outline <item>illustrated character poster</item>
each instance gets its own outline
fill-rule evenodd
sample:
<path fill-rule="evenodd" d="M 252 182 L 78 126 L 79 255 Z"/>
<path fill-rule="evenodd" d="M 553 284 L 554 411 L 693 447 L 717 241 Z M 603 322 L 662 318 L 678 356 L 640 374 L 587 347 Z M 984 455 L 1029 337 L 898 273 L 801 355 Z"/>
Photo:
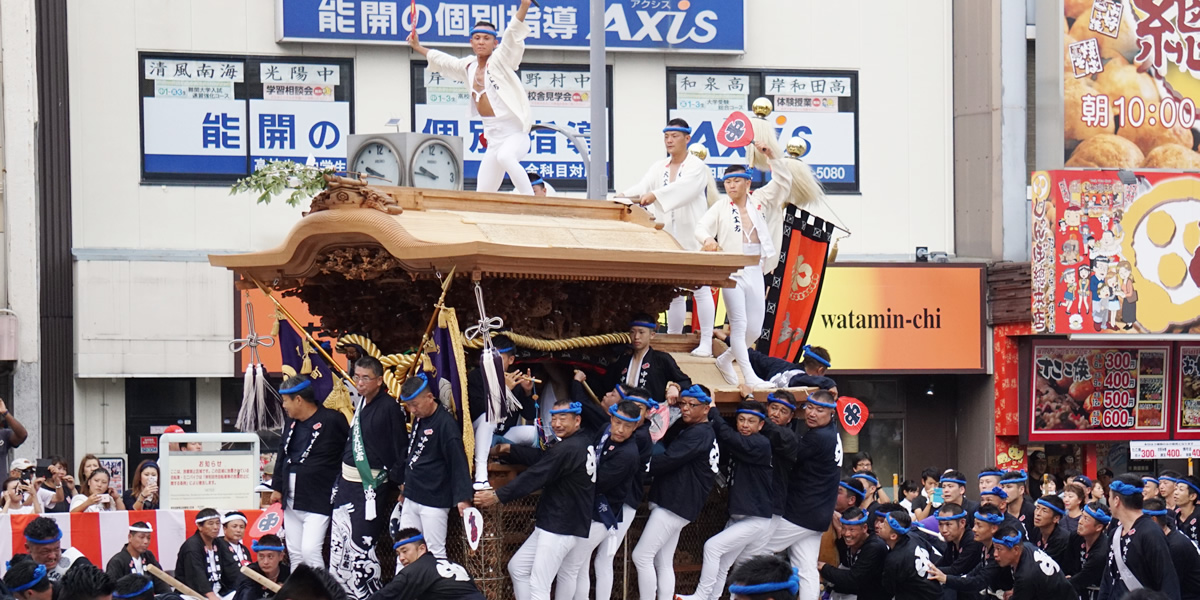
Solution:
<path fill-rule="evenodd" d="M 1051 334 L 1200 333 L 1200 259 L 1196 258 L 1200 240 L 1200 177 L 1195 174 L 1148 171 L 1097 170 L 1093 171 L 1042 171 L 1032 174 L 1033 206 L 1031 269 L 1033 282 L 1032 304 L 1034 332 Z"/>

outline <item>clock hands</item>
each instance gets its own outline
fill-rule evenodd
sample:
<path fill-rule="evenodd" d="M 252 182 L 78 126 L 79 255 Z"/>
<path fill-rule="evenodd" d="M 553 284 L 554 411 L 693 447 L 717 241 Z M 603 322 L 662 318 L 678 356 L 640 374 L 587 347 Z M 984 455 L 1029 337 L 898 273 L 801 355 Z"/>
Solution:
<path fill-rule="evenodd" d="M 428 170 L 423 166 L 418 166 L 416 173 L 430 178 L 436 181 L 440 178 Z"/>
<path fill-rule="evenodd" d="M 376 171 L 369 167 L 364 167 L 365 171 L 370 175 L 381 178 L 386 179 L 386 176 Z"/>

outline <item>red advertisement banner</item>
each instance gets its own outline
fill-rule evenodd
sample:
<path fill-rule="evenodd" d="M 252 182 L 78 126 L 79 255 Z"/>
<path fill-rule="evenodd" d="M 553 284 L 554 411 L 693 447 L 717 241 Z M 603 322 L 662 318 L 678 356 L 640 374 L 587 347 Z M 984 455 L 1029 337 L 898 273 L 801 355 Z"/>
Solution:
<path fill-rule="evenodd" d="M 1166 439 L 1168 435 L 1169 404 L 1168 373 L 1171 357 L 1171 344 L 1137 344 L 1123 343 L 1096 345 L 1061 343 L 1034 344 L 1033 352 L 1031 409 L 1029 413 L 1029 442 L 1060 442 L 1139 439 Z"/>

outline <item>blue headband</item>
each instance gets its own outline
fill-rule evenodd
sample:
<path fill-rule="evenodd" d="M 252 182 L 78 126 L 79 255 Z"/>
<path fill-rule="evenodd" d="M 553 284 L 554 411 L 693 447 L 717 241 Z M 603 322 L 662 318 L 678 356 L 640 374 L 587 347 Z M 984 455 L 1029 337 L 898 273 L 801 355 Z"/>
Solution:
<path fill-rule="evenodd" d="M 998 487 L 994 487 L 990 490 L 985 490 L 980 492 L 980 496 L 990 495 L 994 495 L 1002 499 L 1008 499 L 1008 494 L 1004 490 Z"/>
<path fill-rule="evenodd" d="M 25 539 L 30 543 L 38 545 L 42 545 L 49 544 L 60 541 L 63 536 L 61 529 L 59 529 L 57 534 L 52 538 L 42 540 L 42 539 L 31 538 L 28 534 L 24 534 Z"/>
<path fill-rule="evenodd" d="M 540 178 L 531 181 L 531 186 L 538 185 L 545 185 L 545 183 L 544 179 Z"/>
<path fill-rule="evenodd" d="M 977 511 L 974 514 L 975 519 L 991 524 L 996 525 L 1002 524 L 1004 520 L 1004 516 L 999 514 L 995 515 L 984 514 Z"/>
<path fill-rule="evenodd" d="M 782 405 L 794 411 L 796 407 L 792 404 L 778 397 L 773 394 L 769 394 L 767 398 L 769 403 L 774 403 Z"/>
<path fill-rule="evenodd" d="M 663 129 L 663 133 L 674 132 L 680 132 L 689 135 L 692 133 L 692 129 L 690 127 L 668 126 Z"/>
<path fill-rule="evenodd" d="M 624 393 L 620 385 L 616 385 L 615 389 L 621 399 L 625 401 L 629 401 L 642 404 L 651 410 L 657 410 L 660 404 L 652 399 L 647 399 L 635 396 L 631 396 Z"/>
<path fill-rule="evenodd" d="M 911 530 L 911 525 L 908 527 L 901 526 L 898 521 L 895 520 L 890 513 L 876 513 L 879 515 L 884 517 L 889 526 L 899 534 L 908 534 Z"/>
<path fill-rule="evenodd" d="M 729 585 L 729 594 L 746 595 L 750 596 L 772 592 L 787 590 L 793 597 L 799 593 L 800 579 L 797 568 L 793 568 L 791 577 L 785 582 L 765 583 L 753 585 Z"/>
<path fill-rule="evenodd" d="M 1187 479 L 1177 479 L 1176 482 L 1178 484 L 1183 484 L 1190 488 L 1194 492 L 1198 495 L 1200 495 L 1200 487 L 1193 483 Z"/>
<path fill-rule="evenodd" d="M 617 405 L 613 404 L 609 410 L 609 414 L 623 421 L 632 423 L 636 423 L 640 421 L 640 418 L 633 417 L 629 417 L 619 412 Z"/>
<path fill-rule="evenodd" d="M 1179 483 L 1183 480 L 1173 477 L 1164 475 L 1159 477 L 1159 481 L 1169 481 L 1173 483 Z"/>
<path fill-rule="evenodd" d="M 571 402 L 567 408 L 553 409 L 550 412 L 551 415 L 563 414 L 567 414 L 567 413 L 579 415 L 582 411 L 582 405 L 578 402 Z"/>
<path fill-rule="evenodd" d="M 1160 479 L 1153 477 L 1142 477 L 1142 480 L 1143 484 L 1149 483 L 1153 483 L 1158 486 L 1159 480 Z"/>
<path fill-rule="evenodd" d="M 404 539 L 398 541 L 393 545 L 393 549 L 395 550 L 402 546 L 406 544 L 417 542 L 423 542 L 425 538 L 424 538 L 423 534 L 417 534 L 417 535 Z"/>
<path fill-rule="evenodd" d="M 748 414 L 759 418 L 765 421 L 767 416 L 758 411 L 746 409 L 739 409 L 735 412 L 738 414 Z"/>
<path fill-rule="evenodd" d="M 503 348 L 494 348 L 497 353 L 503 354 L 512 352 L 515 350 L 515 346 L 510 346 Z"/>
<path fill-rule="evenodd" d="M 134 598 L 151 591 L 153 587 L 153 581 L 147 581 L 147 583 L 140 589 L 135 592 L 133 592 L 126 594 L 119 594 L 115 592 L 112 595 L 113 598 L 119 599 L 124 600 L 122 599 Z"/>
<path fill-rule="evenodd" d="M 722 178 L 722 182 L 723 181 L 736 178 L 740 178 L 750 180 L 753 178 L 749 172 L 736 172 L 734 173 L 725 174 Z"/>
<path fill-rule="evenodd" d="M 859 519 L 853 520 L 849 520 L 843 517 L 839 517 L 840 522 L 845 525 L 860 525 L 866 523 L 869 518 L 868 514 L 864 513 Z"/>
<path fill-rule="evenodd" d="M 843 481 L 838 484 L 844 488 L 855 494 L 861 498 L 865 498 L 865 491 L 857 489 Z"/>
<path fill-rule="evenodd" d="M 1168 513 L 1167 509 L 1155 510 L 1143 509 L 1143 514 L 1149 516 L 1166 516 Z"/>
<path fill-rule="evenodd" d="M 989 471 L 984 471 L 980 473 L 978 477 L 981 479 L 984 477 L 992 476 L 999 477 L 1003 477 L 1004 472 L 1000 471 L 991 470 Z"/>
<path fill-rule="evenodd" d="M 692 386 L 681 391 L 680 396 L 685 397 L 693 398 L 704 404 L 708 404 L 711 403 L 711 398 L 697 385 L 692 385 Z"/>
<path fill-rule="evenodd" d="M 1085 513 L 1098 522 L 1105 525 L 1109 524 L 1112 518 L 1110 516 L 1098 511 L 1096 511 L 1085 505 L 1083 509 Z"/>
<path fill-rule="evenodd" d="M 1119 495 L 1124 496 L 1129 496 L 1142 495 L 1143 489 L 1126 483 L 1121 481 L 1112 481 L 1109 486 L 1110 490 L 1115 492 Z"/>
<path fill-rule="evenodd" d="M 407 395 L 401 394 L 401 402 L 407 402 L 412 400 L 419 396 L 424 391 L 428 388 L 429 383 L 428 378 L 424 372 L 418 372 L 416 376 L 418 378 L 423 382 L 420 387 L 411 394 Z"/>
<path fill-rule="evenodd" d="M 943 477 L 939 480 L 939 484 L 944 483 L 954 483 L 964 487 L 966 486 L 966 482 L 961 479 L 949 477 Z"/>
<path fill-rule="evenodd" d="M 14 593 L 18 592 L 25 591 L 35 586 L 45 578 L 47 574 L 47 570 L 45 565 L 39 564 L 35 569 L 32 580 L 24 584 L 10 588 L 10 591 Z"/>
<path fill-rule="evenodd" d="M 312 380 L 307 378 L 292 387 L 279 389 L 280 394 L 294 394 L 303 390 L 312 387 Z"/>
<path fill-rule="evenodd" d="M 478 28 L 474 28 L 469 32 L 472 36 L 476 34 L 484 34 L 499 38 L 497 30 L 476 27 Z"/>
<path fill-rule="evenodd" d="M 1000 484 L 1022 484 L 1026 482 L 1028 478 L 1028 476 L 1025 470 L 1015 472 L 1018 474 L 1011 475 L 1001 479 Z"/>
<path fill-rule="evenodd" d="M 1047 508 L 1055 512 L 1061 516 L 1066 516 L 1066 511 L 1057 507 L 1045 500 L 1040 497 L 1035 503 L 1035 505 L 1039 505 Z"/>
<path fill-rule="evenodd" d="M 635 320 L 630 323 L 630 327 L 641 327 L 649 329 L 653 331 L 657 329 L 657 324 L 646 321 L 641 321 Z"/>
<path fill-rule="evenodd" d="M 829 403 L 818 400 L 814 398 L 814 395 L 810 395 L 807 397 L 807 401 L 812 404 L 822 407 L 832 409 L 836 409 L 836 403 Z"/>
<path fill-rule="evenodd" d="M 1007 547 L 1011 549 L 1022 542 L 1022 533 L 1018 530 L 1015 534 L 1001 538 L 992 537 L 992 542 L 995 544 L 999 544 Z"/>
<path fill-rule="evenodd" d="M 934 516 L 937 521 L 951 521 L 960 519 L 964 519 L 967 517 L 967 513 L 965 511 L 959 514 L 951 515 L 944 515 L 938 514 Z"/>
<path fill-rule="evenodd" d="M 252 550 L 257 553 L 257 552 L 268 551 L 274 551 L 281 552 L 285 551 L 285 547 L 281 546 L 269 545 L 263 545 L 256 539 L 252 544 Z"/>
<path fill-rule="evenodd" d="M 805 345 L 802 350 L 802 356 L 806 358 L 811 358 L 826 367 L 831 367 L 831 362 L 816 354 L 812 349 L 810 345 Z"/>
<path fill-rule="evenodd" d="M 870 482 L 876 486 L 880 486 L 878 479 L 869 475 L 865 473 L 856 473 L 851 476 L 852 479 L 864 479 Z"/>

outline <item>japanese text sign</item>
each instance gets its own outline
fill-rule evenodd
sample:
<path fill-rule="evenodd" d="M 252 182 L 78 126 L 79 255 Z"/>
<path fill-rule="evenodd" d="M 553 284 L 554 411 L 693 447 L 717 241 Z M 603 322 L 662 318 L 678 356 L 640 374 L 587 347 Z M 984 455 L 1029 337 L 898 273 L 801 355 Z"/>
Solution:
<path fill-rule="evenodd" d="M 1055 334 L 1136 333 L 1172 334 L 1200 331 L 1200 259 L 1196 258 L 1200 240 L 1200 175 L 1127 170 L 1124 181 L 1118 170 L 1105 171 L 1038 171 L 1032 175 L 1032 316 L 1034 332 Z"/>
<path fill-rule="evenodd" d="M 212 507 L 221 510 L 232 510 L 252 505 L 254 498 L 253 490 L 258 481 L 258 457 L 248 453 L 222 452 L 181 452 L 172 454 L 169 467 L 170 505 L 165 508 L 178 509 L 197 509 Z"/>
<path fill-rule="evenodd" d="M 516 16 L 518 3 L 508 0 L 475 0 L 468 2 L 443 2 L 431 0 L 417 0 L 414 5 L 407 0 L 276 0 L 277 40 L 357 44 L 366 43 L 405 44 L 415 19 L 417 32 L 423 44 L 434 46 L 467 46 L 474 23 L 481 20 L 493 23 L 502 32 Z M 606 0 L 606 46 L 609 50 L 652 51 L 680 50 L 709 53 L 743 53 L 745 46 L 745 0 Z M 529 9 L 524 22 L 531 28 L 525 44 L 530 48 L 587 50 L 589 46 L 590 16 L 589 0 L 555 0 Z"/>
<path fill-rule="evenodd" d="M 857 192 L 859 188 L 857 119 L 858 115 L 858 73 L 843 71 L 805 71 L 781 72 L 668 70 L 668 119 L 683 118 L 693 130 L 691 143 L 704 145 L 708 151 L 706 162 L 718 177 L 729 164 L 745 164 L 745 147 L 729 147 L 722 138 L 724 125 L 734 110 L 748 112 L 754 99 L 765 96 L 774 103 L 774 112 L 767 117 L 782 145 L 786 145 L 792 137 L 802 138 L 806 146 L 801 157 L 829 193 Z"/>
<path fill-rule="evenodd" d="M 424 133 L 464 137 L 465 155 L 464 171 L 468 190 L 472 187 L 485 151 L 480 139 L 484 129 L 480 117 L 472 117 L 466 84 L 430 71 L 423 63 L 413 63 L 413 116 L 414 130 Z M 591 117 L 590 75 L 585 67 L 568 66 L 546 67 L 526 64 L 520 73 L 534 116 L 534 124 L 554 124 L 588 137 L 586 141 L 590 149 Z M 559 190 L 586 190 L 587 157 L 581 157 L 577 148 L 567 137 L 552 131 L 536 129 L 530 133 L 529 153 L 521 162 L 528 172 L 536 172 Z M 612 128 L 612 109 L 608 113 L 610 132 Z"/>
<path fill-rule="evenodd" d="M 1062 442 L 1113 440 L 1128 440 L 1133 433 L 1144 439 L 1165 439 L 1167 435 L 1167 373 L 1171 350 L 1169 344 L 1122 344 L 1092 345 L 1061 343 L 1034 344 L 1033 352 L 1031 409 L 1028 414 L 1030 442 L 1052 441 Z"/>
<path fill-rule="evenodd" d="M 1095 0 L 1082 2 L 1065 1 L 1065 19 L 1046 27 L 1063 27 L 1064 129 L 1065 166 L 1092 168 L 1162 168 L 1195 170 L 1200 167 L 1200 154 L 1196 154 L 1193 133 L 1197 114 L 1196 103 L 1200 96 L 1200 16 L 1191 0 Z"/>
<path fill-rule="evenodd" d="M 1185 343 L 1180 346 L 1177 379 L 1178 384 L 1177 389 L 1178 402 L 1175 433 L 1178 438 L 1200 439 L 1200 345 Z M 1199 451 L 1200 444 L 1196 444 Z"/>
<path fill-rule="evenodd" d="M 142 65 L 142 172 L 144 181 L 227 182 L 244 176 L 274 159 L 289 159 L 303 164 L 311 155 L 319 165 L 345 170 L 346 139 L 351 130 L 352 62 L 348 59 L 316 59 L 293 57 L 286 60 L 246 57 L 214 57 L 143 53 L 140 58 Z"/>

